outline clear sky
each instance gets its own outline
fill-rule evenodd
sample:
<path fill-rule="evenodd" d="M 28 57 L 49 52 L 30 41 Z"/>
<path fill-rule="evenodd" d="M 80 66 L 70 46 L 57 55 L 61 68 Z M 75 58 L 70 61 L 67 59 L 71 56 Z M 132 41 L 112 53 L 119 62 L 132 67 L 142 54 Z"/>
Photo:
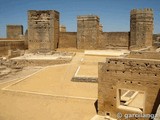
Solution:
<path fill-rule="evenodd" d="M 30 10 L 56 10 L 60 12 L 60 23 L 66 26 L 67 27 L 67 31 L 77 31 L 77 16 L 80 15 L 85 15 L 92 14 L 97 15 L 100 17 L 100 21 L 103 26 L 103 31 L 129 31 L 130 29 L 130 10 L 136 8 L 152 8 L 154 11 L 154 33 L 160 33 L 160 0 L 0 0 L 0 37 L 5 37 L 6 35 L 6 25 L 9 24 L 22 24 L 24 27 L 24 33 L 27 28 L 27 11 Z"/>

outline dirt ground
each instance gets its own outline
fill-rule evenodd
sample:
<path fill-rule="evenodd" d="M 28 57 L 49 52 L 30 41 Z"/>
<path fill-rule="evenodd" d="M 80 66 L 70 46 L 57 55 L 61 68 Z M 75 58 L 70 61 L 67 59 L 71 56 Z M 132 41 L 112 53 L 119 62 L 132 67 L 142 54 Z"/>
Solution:
<path fill-rule="evenodd" d="M 21 79 L 23 73 L 19 73 L 21 77 L 14 80 L 9 80 L 1 82 L 0 87 L 1 88 L 0 93 L 0 120 L 29 120 L 27 119 L 34 120 L 63 120 L 61 119 L 70 120 L 90 120 L 96 113 L 95 103 L 97 99 L 97 91 L 98 87 L 96 83 L 78 83 L 70 81 L 74 74 L 77 68 L 81 64 L 81 60 L 84 55 L 83 53 L 77 53 L 76 55 L 70 64 L 52 66 L 44 68 L 37 72 L 37 70 L 33 69 L 32 70 L 33 75 L 28 76 L 24 79 Z M 23 78 L 26 76 L 24 74 Z M 28 68 L 28 72 L 30 71 Z"/>
<path fill-rule="evenodd" d="M 48 67 L 41 70 L 37 73 L 29 77 L 24 79 L 21 81 L 17 83 L 15 83 L 8 87 L 6 89 L 18 91 L 34 92 L 38 93 L 42 93 L 54 95 L 63 96 L 82 97 L 93 98 L 97 99 L 97 84 L 84 83 L 72 82 L 71 81 L 77 67 L 77 65 L 71 64 L 66 64 L 64 65 L 57 65 L 52 67 Z M 65 89 L 65 90 L 62 89 L 66 88 Z"/>
<path fill-rule="evenodd" d="M 44 68 L 38 67 L 37 68 L 33 67 L 33 68 L 29 67 L 20 72 L 15 75 L 9 76 L 4 80 L 0 81 L 0 120 L 64 120 L 62 119 L 69 120 L 89 120 L 96 115 L 96 105 L 98 90 L 98 83 L 72 82 L 71 80 L 73 76 L 74 76 L 76 72 L 78 67 L 81 66 L 80 72 L 76 75 L 81 75 L 98 76 L 98 62 L 105 61 L 105 57 L 99 56 L 87 56 L 81 52 L 77 52 L 73 59 L 72 59 L 71 63 L 67 64 L 50 66 Z"/>
<path fill-rule="evenodd" d="M 24 77 L 29 75 L 43 68 L 44 67 L 36 66 L 34 67 L 25 67 L 22 69 L 23 70 L 15 73 L 12 73 L 4 77 L 2 77 L 4 78 L 0 80 L 0 84 L 2 84 L 10 81 L 14 81 L 24 78 Z"/>

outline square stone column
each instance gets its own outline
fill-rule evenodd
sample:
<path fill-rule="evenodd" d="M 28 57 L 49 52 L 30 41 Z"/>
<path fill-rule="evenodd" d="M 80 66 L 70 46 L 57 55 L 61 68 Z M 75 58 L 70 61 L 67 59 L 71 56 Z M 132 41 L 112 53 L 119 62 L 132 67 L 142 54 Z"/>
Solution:
<path fill-rule="evenodd" d="M 98 45 L 99 29 L 99 17 L 94 15 L 87 15 L 83 16 L 78 16 L 77 19 L 77 45 L 78 49 L 96 49 Z"/>
<path fill-rule="evenodd" d="M 52 10 L 38 10 L 40 11 L 33 10 L 29 10 L 28 13 L 28 47 L 29 51 L 36 52 L 49 52 L 54 50 L 58 47 L 59 37 L 59 12 Z"/>

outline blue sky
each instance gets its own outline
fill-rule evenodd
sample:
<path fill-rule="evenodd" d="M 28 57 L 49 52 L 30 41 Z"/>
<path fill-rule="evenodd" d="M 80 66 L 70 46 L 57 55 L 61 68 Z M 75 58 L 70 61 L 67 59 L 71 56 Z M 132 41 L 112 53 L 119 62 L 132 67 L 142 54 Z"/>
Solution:
<path fill-rule="evenodd" d="M 6 25 L 9 24 L 22 24 L 24 27 L 24 31 L 26 30 L 27 26 L 27 11 L 30 10 L 56 10 L 60 12 L 60 23 L 66 25 L 67 29 L 67 31 L 77 31 L 77 16 L 80 15 L 86 15 L 91 14 L 98 15 L 103 26 L 103 31 L 129 31 L 130 27 L 130 10 L 136 8 L 152 8 L 154 11 L 154 33 L 160 33 L 160 0 L 0 0 L 0 37 L 5 37 L 6 35 Z"/>

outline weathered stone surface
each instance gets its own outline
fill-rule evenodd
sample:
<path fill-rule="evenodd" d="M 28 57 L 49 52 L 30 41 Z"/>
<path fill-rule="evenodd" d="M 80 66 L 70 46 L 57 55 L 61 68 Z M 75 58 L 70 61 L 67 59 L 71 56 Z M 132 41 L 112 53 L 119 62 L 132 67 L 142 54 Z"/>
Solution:
<path fill-rule="evenodd" d="M 22 70 L 23 68 L 23 66 L 18 65 L 17 62 L 6 59 L 1 59 L 0 62 L 0 80 L 4 80 L 4 76 L 5 77 L 10 74 L 15 73 Z"/>
<path fill-rule="evenodd" d="M 78 20 L 77 25 L 78 23 L 77 28 L 78 26 L 77 31 L 77 48 L 80 49 L 97 49 L 97 45 L 99 42 L 98 43 L 99 38 L 98 40 L 99 34 L 99 17 L 94 15 L 88 15 L 84 16 L 78 16 L 77 19 Z"/>
<path fill-rule="evenodd" d="M 135 9 L 131 10 L 130 17 L 130 32 L 103 32 L 102 28 L 102 24 L 100 24 L 99 19 L 99 17 L 95 15 L 90 15 L 78 16 L 77 19 L 77 33 L 75 32 L 66 32 L 66 27 L 62 24 L 59 31 L 59 14 L 57 11 L 51 10 L 29 10 L 28 13 L 28 29 L 25 35 L 21 36 L 21 40 L 23 39 L 25 45 L 25 49 L 28 49 L 27 48 L 32 52 L 48 52 L 54 50 L 58 48 L 69 48 L 69 47 L 81 49 L 130 49 L 135 49 L 144 48 L 150 46 L 153 44 L 156 46 L 160 46 L 159 39 L 159 35 L 153 35 L 153 13 L 152 9 L 146 9 L 140 10 Z M 11 30 L 9 31 L 9 25 L 8 28 L 8 32 L 12 35 L 17 32 L 19 27 L 21 26 L 14 25 L 10 25 Z M 9 32 L 14 29 L 13 33 Z M 59 32 L 60 30 L 61 34 Z"/>
<path fill-rule="evenodd" d="M 153 46 L 160 47 L 160 34 L 153 34 Z"/>
<path fill-rule="evenodd" d="M 4 56 L 8 55 L 8 50 L 18 50 L 16 49 L 24 50 L 25 49 L 24 42 L 23 40 L 13 40 L 3 39 L 5 40 L 0 40 L 0 56 Z"/>
<path fill-rule="evenodd" d="M 76 82 L 86 82 L 97 83 L 97 78 L 95 77 L 73 77 L 71 81 Z"/>
<path fill-rule="evenodd" d="M 134 111 L 120 108 L 118 107 L 119 105 L 118 101 L 119 99 L 118 90 L 120 89 L 133 90 L 138 91 L 142 91 L 145 93 L 145 97 L 144 108 L 142 112 L 142 113 L 147 114 L 155 113 L 155 111 L 157 108 L 159 104 L 160 99 L 159 98 L 159 92 L 160 80 L 159 82 L 160 76 L 160 62 L 159 60 L 139 59 L 129 58 L 131 59 L 123 58 L 107 58 L 106 62 L 104 63 L 99 63 L 99 67 L 98 72 L 99 76 L 98 77 L 98 104 L 99 114 L 102 115 L 106 115 L 108 112 L 112 118 L 117 118 L 117 113 L 128 114 L 130 114 L 139 113 Z M 138 120 L 142 120 L 145 118 L 138 118 Z M 120 119 L 124 120 L 125 118 Z M 133 120 L 135 119 L 137 118 L 133 118 Z M 146 120 L 148 120 L 147 117 Z"/>
<path fill-rule="evenodd" d="M 16 39 L 20 39 L 20 36 L 23 35 L 23 26 L 21 25 L 7 25 L 7 38 Z"/>
<path fill-rule="evenodd" d="M 109 48 L 113 49 L 117 49 L 120 48 L 124 49 L 128 49 L 129 45 L 129 40 L 130 36 L 129 32 L 102 32 L 99 37 L 99 42 L 98 49 L 111 49 Z"/>
<path fill-rule="evenodd" d="M 152 46 L 153 40 L 152 41 L 153 37 L 153 10 L 148 8 L 144 9 L 137 9 L 139 10 L 135 9 L 131 10 L 130 15 L 130 46 L 131 50 L 133 48 L 139 48 L 143 47 Z"/>
<path fill-rule="evenodd" d="M 110 49 L 128 49 L 129 47 L 129 32 L 100 32 L 99 37 L 99 44 L 98 42 L 95 46 L 96 48 L 94 49 L 101 49 L 99 50 Z M 59 41 L 59 46 L 57 47 L 62 48 L 77 48 L 77 32 L 60 32 Z M 84 47 L 83 49 L 85 49 Z M 87 48 L 87 45 L 86 46 Z"/>
<path fill-rule="evenodd" d="M 60 25 L 60 32 L 66 32 L 66 27 L 64 25 Z"/>
<path fill-rule="evenodd" d="M 43 52 L 48 52 L 54 50 L 58 47 L 59 37 L 59 12 L 52 10 L 38 10 L 40 11 L 33 10 L 29 10 L 28 13 L 28 49 L 33 52 L 38 52 L 36 51 Z"/>
<path fill-rule="evenodd" d="M 134 58 L 145 59 L 155 59 L 160 60 L 160 52 L 146 51 L 131 51 L 129 55 L 126 57 L 130 58 Z"/>
<path fill-rule="evenodd" d="M 62 48 L 77 48 L 77 32 L 60 32 L 59 39 L 59 46 L 57 47 Z"/>

